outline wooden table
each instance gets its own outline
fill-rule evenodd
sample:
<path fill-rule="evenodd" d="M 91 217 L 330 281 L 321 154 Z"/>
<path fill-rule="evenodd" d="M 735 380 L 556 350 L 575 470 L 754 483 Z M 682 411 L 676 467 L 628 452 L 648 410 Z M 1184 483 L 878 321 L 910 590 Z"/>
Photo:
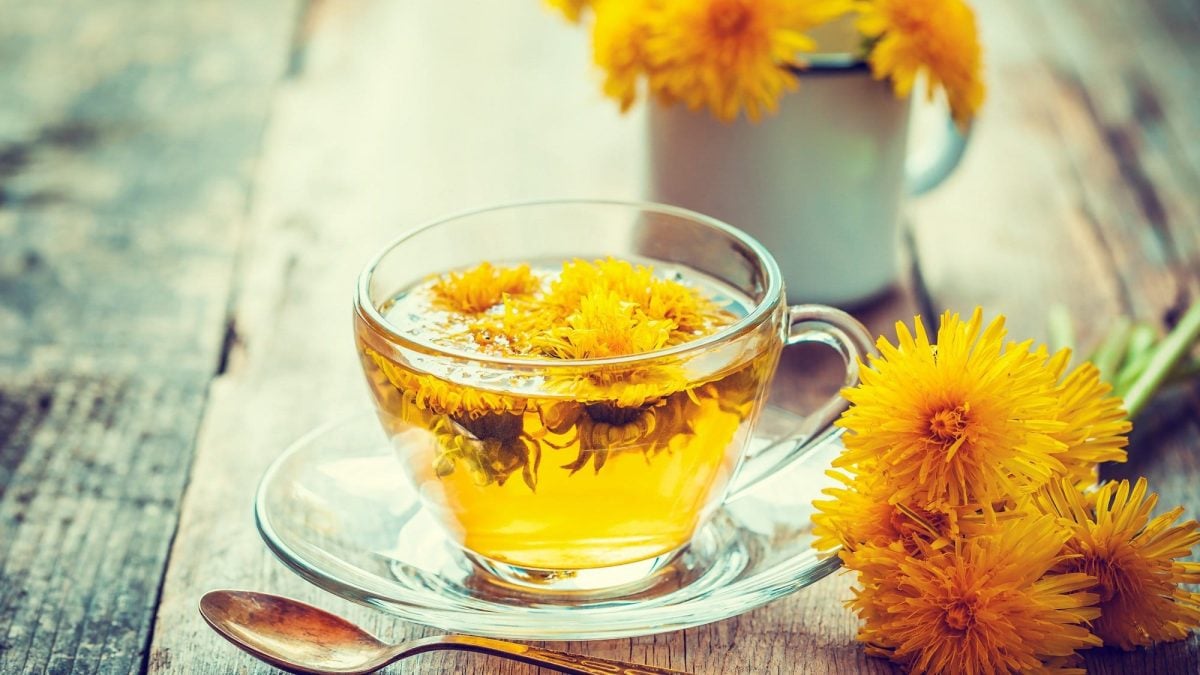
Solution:
<path fill-rule="evenodd" d="M 266 550 L 251 522 L 250 499 L 262 471 L 287 443 L 312 426 L 366 401 L 350 341 L 349 300 L 352 279 L 371 252 L 407 226 L 465 207 L 542 196 L 638 197 L 642 117 L 622 117 L 599 94 L 584 38 L 528 0 L 501 3 L 283 0 L 170 3 L 1 0 L 0 25 L 0 672 L 265 672 L 206 628 L 195 609 L 200 593 L 219 586 L 264 589 L 305 598 L 395 639 L 430 633 L 319 592 L 285 569 Z M 1062 302 L 1080 319 L 1080 342 L 1091 342 L 1119 312 L 1163 325 L 1200 289 L 1200 12 L 1193 0 L 979 1 L 992 92 L 964 166 L 941 191 L 912 205 L 904 240 L 909 263 L 901 289 L 859 314 L 875 331 L 891 333 L 891 321 L 979 305 L 1009 315 L 1013 335 L 1043 338 L 1047 305 Z M 891 672 L 887 663 L 865 657 L 853 640 L 856 621 L 841 606 L 849 581 L 837 576 L 745 616 L 669 635 L 554 646 L 700 672 Z M 1137 425 L 1128 463 L 1111 476 L 1146 474 L 1165 499 L 1200 517 L 1200 388 L 1165 395 Z M 1198 672 L 1200 637 L 1127 655 L 1102 649 L 1087 654 L 1093 672 Z M 530 672 L 525 668 L 476 656 L 435 654 L 408 661 L 397 672 Z M 791 362 L 779 384 L 792 399 L 797 376 L 822 366 Z"/>

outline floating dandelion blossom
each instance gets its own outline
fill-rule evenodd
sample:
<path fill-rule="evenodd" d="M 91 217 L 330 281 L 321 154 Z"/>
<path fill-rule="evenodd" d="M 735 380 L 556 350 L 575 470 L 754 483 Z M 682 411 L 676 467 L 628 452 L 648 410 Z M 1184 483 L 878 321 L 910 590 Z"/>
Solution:
<path fill-rule="evenodd" d="M 437 279 L 433 286 L 433 291 L 440 302 L 451 310 L 468 314 L 483 312 L 499 304 L 506 295 L 526 294 L 531 292 L 539 285 L 528 264 L 503 269 L 485 262 L 465 272 L 447 274 Z"/>

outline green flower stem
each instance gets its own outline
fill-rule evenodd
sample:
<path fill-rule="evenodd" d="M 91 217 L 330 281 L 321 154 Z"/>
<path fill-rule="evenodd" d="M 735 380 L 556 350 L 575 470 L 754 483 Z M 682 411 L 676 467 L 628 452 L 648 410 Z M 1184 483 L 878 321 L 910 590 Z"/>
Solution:
<path fill-rule="evenodd" d="M 1116 392 L 1121 395 L 1134 383 L 1143 371 L 1149 360 L 1158 341 L 1157 331 L 1152 325 L 1140 323 L 1133 327 L 1127 345 L 1121 367 L 1113 376 L 1112 383 Z"/>
<path fill-rule="evenodd" d="M 1100 345 L 1090 359 L 1100 372 L 1100 377 L 1103 381 L 1112 382 L 1128 346 L 1132 330 L 1131 321 L 1124 315 L 1118 317 Z"/>
<path fill-rule="evenodd" d="M 1134 418 L 1139 414 L 1168 375 L 1182 358 L 1189 353 L 1200 334 L 1200 301 L 1195 301 L 1174 328 L 1155 348 L 1144 370 L 1124 395 L 1125 405 L 1129 418 Z"/>
<path fill-rule="evenodd" d="M 1075 341 L 1074 326 L 1069 312 L 1064 305 L 1055 304 L 1051 306 L 1048 312 L 1048 329 L 1051 354 L 1065 348 L 1074 349 Z"/>
<path fill-rule="evenodd" d="M 1146 323 L 1138 323 L 1133 328 L 1128 341 L 1124 361 L 1126 364 L 1149 351 L 1154 346 L 1158 339 L 1158 334 L 1155 327 Z"/>
<path fill-rule="evenodd" d="M 1144 352 L 1125 364 L 1115 378 L 1113 383 L 1115 392 L 1119 395 L 1123 397 L 1133 385 L 1138 380 L 1148 364 L 1153 352 Z"/>

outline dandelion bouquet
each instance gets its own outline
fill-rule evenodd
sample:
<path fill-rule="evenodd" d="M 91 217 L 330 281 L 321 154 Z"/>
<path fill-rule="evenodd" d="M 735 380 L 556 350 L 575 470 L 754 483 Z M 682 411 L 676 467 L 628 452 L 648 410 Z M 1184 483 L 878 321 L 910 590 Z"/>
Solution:
<path fill-rule="evenodd" d="M 627 111 L 635 102 L 643 85 L 654 98 L 665 104 L 681 103 L 692 109 L 707 108 L 722 121 L 732 121 L 743 111 L 752 121 L 776 109 L 781 96 L 798 88 L 796 74 L 807 65 L 803 54 L 817 51 L 821 46 L 810 34 L 814 29 L 837 20 L 852 20 L 861 39 L 861 52 L 876 78 L 890 80 L 898 97 L 909 96 L 919 75 L 926 76 L 929 96 L 943 90 L 956 120 L 965 125 L 981 106 L 985 93 L 981 72 L 981 53 L 973 11 L 961 0 L 545 0 L 574 22 L 591 21 L 593 60 L 604 73 L 603 91 Z"/>
<path fill-rule="evenodd" d="M 1126 649 L 1184 638 L 1200 621 L 1200 595 L 1183 586 L 1200 582 L 1200 563 L 1184 561 L 1200 538 L 1196 521 L 1177 524 L 1182 507 L 1152 517 L 1157 500 L 1144 481 L 1096 484 L 1098 462 L 1124 461 L 1130 422 L 1091 362 L 1068 371 L 1069 350 L 1052 353 L 1030 342 L 1007 342 L 1002 316 L 985 326 L 978 309 L 968 321 L 947 312 L 933 342 L 918 317 L 912 330 L 899 323 L 897 344 L 881 338 L 859 386 L 844 393 L 852 405 L 838 424 L 846 429 L 845 450 L 830 473 L 841 485 L 827 490 L 814 518 L 817 548 L 837 553 L 858 581 L 850 606 L 862 621 L 859 638 L 872 654 L 885 656 L 915 672 L 979 673 L 1076 672 L 1077 651 L 1104 644 Z"/>

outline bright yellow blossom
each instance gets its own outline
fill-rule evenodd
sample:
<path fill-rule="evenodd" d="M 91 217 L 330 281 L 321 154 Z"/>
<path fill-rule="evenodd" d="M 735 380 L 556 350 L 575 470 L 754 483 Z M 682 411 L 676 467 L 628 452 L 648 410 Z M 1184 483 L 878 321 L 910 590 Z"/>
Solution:
<path fill-rule="evenodd" d="M 857 25 L 867 44 L 867 57 L 876 78 L 890 78 L 898 96 L 909 96 L 919 73 L 927 76 L 930 96 L 939 88 L 945 90 L 954 118 L 964 126 L 983 103 L 985 92 L 982 80 L 981 52 L 973 11 L 961 0 L 544 0 L 573 22 L 579 22 L 589 7 L 594 15 L 592 31 L 594 63 L 605 73 L 603 90 L 627 111 L 637 99 L 639 83 L 645 78 L 651 91 L 664 105 L 680 102 L 695 110 L 706 106 L 719 120 L 734 121 L 743 111 L 751 121 L 775 110 L 782 95 L 797 88 L 796 69 L 804 66 L 802 54 L 818 47 L 807 32 L 855 10 L 859 15 Z"/>
<path fill-rule="evenodd" d="M 538 279 L 532 275 L 529 265 L 525 264 L 508 268 L 499 268 L 485 262 L 462 273 L 450 273 L 437 279 L 432 288 L 438 299 L 451 310 L 467 314 L 473 314 L 485 311 L 501 302 L 505 295 L 531 293 L 538 285 Z"/>
<path fill-rule="evenodd" d="M 972 118 L 983 103 L 985 92 L 982 76 L 981 51 L 974 13 L 962 0 L 862 0 L 855 5 L 859 13 L 858 28 L 865 37 L 875 40 L 869 54 L 869 62 L 873 73 L 877 79 L 891 78 L 897 96 L 906 97 L 911 93 L 917 76 L 923 73 L 927 78 L 930 98 L 938 87 L 945 91 L 953 116 L 963 126 Z"/>
<path fill-rule="evenodd" d="M 1080 485 L 1089 486 L 1096 484 L 1099 462 L 1126 462 L 1127 435 L 1133 429 L 1120 399 L 1109 395 L 1113 387 L 1101 380 L 1099 371 L 1093 364 L 1085 362 L 1063 378 L 1054 393 L 1059 409 L 1058 420 L 1066 425 L 1059 431 L 1052 433 L 1053 437 L 1067 445 L 1066 451 L 1059 455 L 1068 475 Z M 1064 350 L 1050 360 L 1048 367 L 1056 373 L 1064 372 L 1069 352 Z"/>
<path fill-rule="evenodd" d="M 645 50 L 645 41 L 649 35 L 648 16 L 658 0 L 597 0 L 594 8 L 595 20 L 593 27 L 593 60 L 605 74 L 603 90 L 606 95 L 618 101 L 622 112 L 629 110 L 637 99 L 638 80 L 650 69 Z"/>
<path fill-rule="evenodd" d="M 1079 492 L 1070 481 L 1055 482 L 1038 495 L 1036 502 L 1043 512 L 1057 516 L 1071 533 L 1062 550 L 1064 557 L 1055 568 L 1059 573 L 1083 572 L 1095 577 L 1101 615 L 1092 625 L 1105 644 L 1127 649 L 1186 638 L 1191 629 L 1200 625 L 1200 594 L 1183 588 L 1182 584 L 1200 584 L 1200 563 L 1182 561 L 1200 540 L 1200 526 L 1193 520 L 1173 525 L 1184 510 L 1179 506 L 1156 517 L 1149 516 L 1157 502 L 1157 494 L 1148 492 L 1147 481 L 1141 477 L 1132 488 L 1127 480 L 1107 483 L 1090 496 Z"/>
<path fill-rule="evenodd" d="M 582 298 L 598 291 L 609 291 L 625 301 L 636 304 L 647 321 L 658 322 L 664 321 L 670 323 L 670 334 L 666 346 L 680 344 L 712 332 L 716 328 L 728 323 L 731 316 L 711 299 L 704 296 L 696 289 L 667 278 L 656 276 L 652 268 L 611 258 L 592 261 L 576 260 L 565 263 L 558 278 L 554 280 L 543 301 L 545 307 L 557 310 L 563 318 L 580 307 Z"/>
<path fill-rule="evenodd" d="M 1004 347 L 1005 330 L 1003 316 L 982 327 L 982 311 L 977 309 L 968 322 L 949 312 L 943 315 L 935 349 L 918 317 L 913 332 L 900 322 L 896 346 L 881 337 L 878 343 L 880 357 L 872 357 L 858 387 L 842 392 L 852 405 L 837 423 L 848 431 L 844 438 L 846 450 L 834 463 L 841 468 L 871 462 L 888 478 L 891 504 L 912 502 L 929 510 L 975 506 L 991 511 L 994 501 L 1030 493 L 1066 469 L 1059 457 L 1068 447 L 1053 436 L 1064 430 L 1053 393 L 1057 381 L 1053 373 L 1030 356 L 1030 343 Z"/>
<path fill-rule="evenodd" d="M 363 352 L 380 370 L 402 397 L 402 409 L 406 411 L 414 407 L 413 415 L 421 415 L 423 410 L 436 415 L 448 415 L 473 419 L 493 413 L 523 413 L 529 404 L 528 399 L 494 393 L 477 388 L 454 384 L 426 374 L 420 374 L 402 367 L 369 347 L 363 346 Z"/>
<path fill-rule="evenodd" d="M 870 653 L 888 657 L 913 672 L 998 673 L 1082 672 L 1076 650 L 1103 643 L 1126 648 L 1185 638 L 1200 621 L 1200 595 L 1183 586 L 1200 582 L 1200 563 L 1182 562 L 1200 540 L 1200 528 L 1194 520 L 1174 526 L 1182 507 L 1150 519 L 1157 497 L 1147 493 L 1146 482 L 1108 484 L 1089 494 L 1100 462 L 1123 461 L 1131 423 L 1092 363 L 1067 372 L 1068 349 L 1052 355 L 1028 342 L 1006 344 L 1002 316 L 985 327 L 978 308 L 968 322 L 946 312 L 934 342 L 918 317 L 912 331 L 898 323 L 896 344 L 880 338 L 878 355 L 865 364 L 859 386 L 842 393 L 852 403 L 838 424 L 846 429 L 844 451 L 829 474 L 841 484 L 824 490 L 813 517 L 814 547 L 835 551 L 859 581 L 851 604 L 863 622 L 859 637 Z"/>
<path fill-rule="evenodd" d="M 863 622 L 859 638 L 869 645 L 868 652 L 890 658 L 913 672 L 977 674 L 1047 672 L 1053 668 L 1052 660 L 1072 656 L 1077 649 L 1100 645 L 1100 639 L 1090 633 L 1085 623 L 1098 618 L 1097 596 L 1087 591 L 1096 580 L 1082 573 L 1048 575 L 1068 534 L 1049 517 L 1016 519 L 995 535 L 966 538 L 954 546 L 936 550 L 922 543 L 923 551 L 916 557 L 897 544 L 887 548 L 865 547 L 844 555 L 850 567 L 859 570 L 862 587 L 850 604 Z"/>
<path fill-rule="evenodd" d="M 800 52 L 813 50 L 817 44 L 804 32 L 850 10 L 849 0 L 662 0 L 661 9 L 648 15 L 649 36 L 644 43 L 651 69 L 649 75 L 651 89 L 668 100 L 681 101 L 692 109 L 707 107 L 722 121 L 733 121 L 743 109 L 750 120 L 758 120 L 764 112 L 775 111 L 780 96 L 797 88 L 796 78 L 790 69 L 801 63 Z"/>
<path fill-rule="evenodd" d="M 836 470 L 827 473 L 842 485 L 824 489 L 822 493 L 831 499 L 813 501 L 817 511 L 813 516 L 814 547 L 821 551 L 831 551 L 840 547 L 852 552 L 864 546 L 886 547 L 899 541 L 910 554 L 917 552 L 916 540 L 920 539 L 934 549 L 939 549 L 951 543 L 959 534 L 958 513 L 953 509 L 943 512 L 931 512 L 913 504 L 894 504 L 889 501 L 889 487 L 882 475 L 869 468 L 863 468 L 857 478 Z"/>
<path fill-rule="evenodd" d="M 669 321 L 649 319 L 637 304 L 613 292 L 601 289 L 590 292 L 580 298 L 578 308 L 565 318 L 566 325 L 551 327 L 535 339 L 534 344 L 547 354 L 557 358 L 572 359 L 600 358 L 645 353 L 660 349 L 666 345 L 673 327 Z"/>

